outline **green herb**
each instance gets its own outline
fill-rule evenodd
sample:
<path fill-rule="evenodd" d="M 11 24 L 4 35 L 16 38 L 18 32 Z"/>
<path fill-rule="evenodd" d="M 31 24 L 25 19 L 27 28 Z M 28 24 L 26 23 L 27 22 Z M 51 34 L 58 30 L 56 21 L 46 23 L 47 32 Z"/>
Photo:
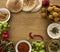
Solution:
<path fill-rule="evenodd" d="M 59 33 L 59 29 L 57 27 L 53 27 L 55 28 L 52 28 L 51 32 L 55 34 L 58 33 Z"/>
<path fill-rule="evenodd" d="M 50 45 L 50 49 L 53 51 L 57 51 L 59 48 L 59 44 L 58 46 L 57 42 L 52 42 Z"/>

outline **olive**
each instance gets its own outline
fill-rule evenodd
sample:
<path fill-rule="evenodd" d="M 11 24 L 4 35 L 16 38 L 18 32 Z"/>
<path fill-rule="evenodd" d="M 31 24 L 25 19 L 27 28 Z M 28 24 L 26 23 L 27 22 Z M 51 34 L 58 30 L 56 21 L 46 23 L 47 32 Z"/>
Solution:
<path fill-rule="evenodd" d="M 41 13 L 42 17 L 46 17 L 46 13 L 42 13 L 42 15 Z"/>
<path fill-rule="evenodd" d="M 60 11 L 58 14 L 59 18 L 60 16 Z"/>
<path fill-rule="evenodd" d="M 49 15 L 49 18 L 52 19 L 53 19 L 53 15 Z"/>
<path fill-rule="evenodd" d="M 55 20 L 53 21 L 58 22 L 60 19 L 60 18 L 57 17 L 53 19 Z"/>
<path fill-rule="evenodd" d="M 59 12 L 60 9 L 56 7 L 54 9 L 55 12 Z"/>
<path fill-rule="evenodd" d="M 57 12 L 53 12 L 53 17 L 57 17 L 58 15 L 58 13 Z"/>
<path fill-rule="evenodd" d="M 56 6 L 53 6 L 53 8 L 56 8 Z"/>
<path fill-rule="evenodd" d="M 46 8 L 44 6 L 41 10 L 41 12 L 46 12 Z"/>
<path fill-rule="evenodd" d="M 50 12 L 53 10 L 53 7 L 50 6 L 46 9 Z"/>

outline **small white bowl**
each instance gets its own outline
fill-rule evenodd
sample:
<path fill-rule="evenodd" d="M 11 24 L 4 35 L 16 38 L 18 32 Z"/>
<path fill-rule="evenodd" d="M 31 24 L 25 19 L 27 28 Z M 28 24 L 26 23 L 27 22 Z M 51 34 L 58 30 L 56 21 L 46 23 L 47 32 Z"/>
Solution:
<path fill-rule="evenodd" d="M 9 21 L 10 17 L 10 11 L 8 9 L 4 8 L 0 8 L 0 11 L 6 11 L 9 15 L 7 19 L 6 18 L 5 22 Z M 0 21 L 0 23 L 2 22 L 4 21 Z"/>
<path fill-rule="evenodd" d="M 29 52 L 31 52 L 32 48 L 30 43 L 29 42 L 25 40 L 22 40 L 18 42 L 15 47 L 16 52 L 20 52 L 18 50 L 18 45 L 23 42 L 27 43 L 29 46 Z"/>
<path fill-rule="evenodd" d="M 47 29 L 47 33 L 50 38 L 56 39 L 60 38 L 60 24 L 57 23 L 53 23 L 49 25 Z M 52 28 L 53 28 L 56 27 L 59 29 L 59 33 L 54 34 L 54 33 L 51 32 Z"/>

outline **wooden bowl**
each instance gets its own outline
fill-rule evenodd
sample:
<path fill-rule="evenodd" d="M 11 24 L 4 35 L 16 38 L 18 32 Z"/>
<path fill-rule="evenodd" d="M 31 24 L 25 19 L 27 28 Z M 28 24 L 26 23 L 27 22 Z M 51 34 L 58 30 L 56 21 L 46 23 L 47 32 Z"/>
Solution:
<path fill-rule="evenodd" d="M 48 41 L 46 46 L 47 52 L 51 52 L 50 47 L 49 49 L 49 44 L 52 42 L 57 41 L 60 41 L 59 39 L 52 39 Z M 59 42 L 59 46 L 60 46 L 60 42 Z M 60 50 L 60 49 L 59 48 L 59 50 Z"/>
<path fill-rule="evenodd" d="M 51 22 L 55 22 L 54 19 L 49 19 L 48 17 L 50 13 L 47 9 L 46 14 L 47 12 L 47 19 Z M 60 8 L 60 6 L 56 5 L 49 5 L 51 6 L 55 6 L 59 8 Z M 59 22 L 60 20 L 58 21 L 56 22 Z M 48 8 L 48 7 L 47 6 L 47 8 Z"/>

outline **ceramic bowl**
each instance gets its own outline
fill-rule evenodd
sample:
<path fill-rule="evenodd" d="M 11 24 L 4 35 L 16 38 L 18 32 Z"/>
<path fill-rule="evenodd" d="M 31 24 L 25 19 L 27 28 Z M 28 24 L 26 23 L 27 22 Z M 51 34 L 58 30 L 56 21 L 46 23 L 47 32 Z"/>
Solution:
<path fill-rule="evenodd" d="M 32 47 L 31 46 L 31 45 L 28 41 L 24 40 L 22 40 L 18 42 L 15 47 L 16 52 L 20 52 L 18 50 L 18 45 L 23 42 L 27 43 L 29 46 L 29 51 L 27 52 L 31 52 Z"/>
<path fill-rule="evenodd" d="M 56 23 L 52 23 L 48 26 L 47 31 L 47 33 L 50 38 L 56 39 L 60 38 L 60 24 Z M 53 28 L 56 27 L 59 29 L 59 33 L 54 34 L 54 33 L 51 32 L 52 28 Z"/>
<path fill-rule="evenodd" d="M 0 8 L 0 11 L 4 11 L 8 13 L 9 15 L 5 21 L 5 22 L 9 21 L 10 17 L 10 11 L 8 9 L 4 8 Z M 2 22 L 4 21 L 0 21 L 0 23 Z"/>

